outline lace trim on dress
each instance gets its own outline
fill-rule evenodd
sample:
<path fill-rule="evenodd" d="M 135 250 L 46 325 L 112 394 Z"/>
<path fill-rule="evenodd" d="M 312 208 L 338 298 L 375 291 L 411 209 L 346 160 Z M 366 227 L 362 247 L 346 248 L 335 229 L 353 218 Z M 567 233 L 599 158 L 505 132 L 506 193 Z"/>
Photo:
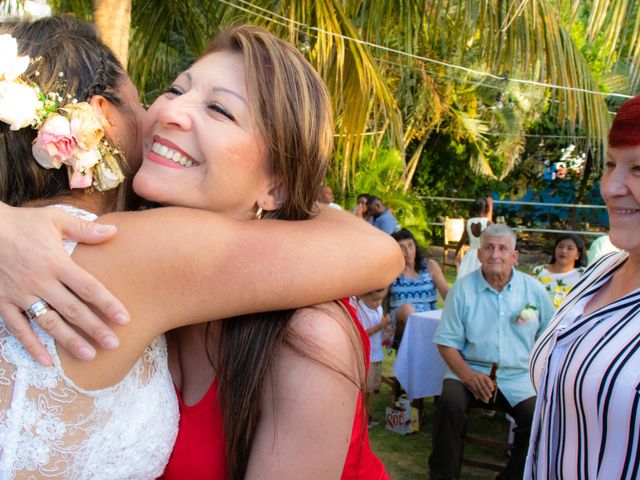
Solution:
<path fill-rule="evenodd" d="M 154 479 L 162 473 L 170 455 L 178 428 L 178 406 L 168 368 L 166 343 L 163 336 L 159 337 L 147 348 L 131 370 L 121 381 L 111 387 L 90 391 L 80 388 L 64 373 L 57 353 L 55 341 L 35 324 L 33 326 L 54 359 L 52 367 L 42 367 L 33 360 L 15 338 L 11 336 L 0 317 L 0 479 L 56 478 L 63 479 Z M 67 206 L 58 207 L 88 220 L 94 220 L 96 215 Z M 65 242 L 65 247 L 70 254 L 75 246 L 74 242 Z"/>

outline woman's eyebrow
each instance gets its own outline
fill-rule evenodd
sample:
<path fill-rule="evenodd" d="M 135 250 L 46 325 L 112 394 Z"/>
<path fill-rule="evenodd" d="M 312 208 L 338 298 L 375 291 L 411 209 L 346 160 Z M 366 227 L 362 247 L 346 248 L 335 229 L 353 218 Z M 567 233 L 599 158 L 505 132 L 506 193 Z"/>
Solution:
<path fill-rule="evenodd" d="M 232 90 L 222 87 L 217 86 L 212 88 L 212 91 L 216 92 L 217 91 L 225 92 L 230 94 L 236 97 L 246 104 L 247 102 L 245 98 L 243 96 L 236 92 Z"/>

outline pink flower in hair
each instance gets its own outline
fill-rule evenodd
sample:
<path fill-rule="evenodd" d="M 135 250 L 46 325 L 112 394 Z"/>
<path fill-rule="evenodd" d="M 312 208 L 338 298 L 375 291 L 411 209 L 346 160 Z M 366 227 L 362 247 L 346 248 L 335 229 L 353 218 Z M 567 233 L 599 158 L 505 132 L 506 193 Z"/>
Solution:
<path fill-rule="evenodd" d="M 71 132 L 79 147 L 84 150 L 90 150 L 98 146 L 100 141 L 104 135 L 104 131 L 101 124 L 92 107 L 86 102 L 65 106 L 64 111 L 69 115 Z"/>
<path fill-rule="evenodd" d="M 96 148 L 88 151 L 83 150 L 79 150 L 73 158 L 66 162 L 68 166 L 70 188 L 86 188 L 92 186 L 93 180 L 93 168 L 101 159 L 101 155 L 98 149 Z"/>
<path fill-rule="evenodd" d="M 91 169 L 84 170 L 84 171 L 68 168 L 69 184 L 71 189 L 78 188 L 87 188 L 91 186 L 93 181 L 93 173 Z"/>
<path fill-rule="evenodd" d="M 38 135 L 32 149 L 33 155 L 41 166 L 45 168 L 59 168 L 62 163 L 70 163 L 67 161 L 74 156 L 78 148 L 76 143 L 72 136 L 69 122 L 64 116 L 58 115 L 54 115 L 47 119 L 38 131 Z"/>

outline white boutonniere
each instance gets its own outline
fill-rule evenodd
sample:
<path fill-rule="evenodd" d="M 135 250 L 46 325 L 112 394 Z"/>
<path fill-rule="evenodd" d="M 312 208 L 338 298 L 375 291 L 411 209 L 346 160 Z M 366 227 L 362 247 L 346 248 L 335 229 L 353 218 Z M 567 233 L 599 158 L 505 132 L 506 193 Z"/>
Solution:
<path fill-rule="evenodd" d="M 528 304 L 521 310 L 517 319 L 517 322 L 522 325 L 526 324 L 530 321 L 534 321 L 538 319 L 538 307 Z"/>

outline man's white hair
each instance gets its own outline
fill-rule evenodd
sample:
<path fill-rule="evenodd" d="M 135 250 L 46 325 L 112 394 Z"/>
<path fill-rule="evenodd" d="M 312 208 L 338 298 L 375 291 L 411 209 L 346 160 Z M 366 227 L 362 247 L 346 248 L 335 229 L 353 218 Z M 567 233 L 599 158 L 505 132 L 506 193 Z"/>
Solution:
<path fill-rule="evenodd" d="M 515 249 L 516 247 L 516 241 L 517 239 L 516 234 L 508 225 L 502 224 L 491 224 L 485 228 L 482 232 L 480 236 L 480 241 L 482 245 L 483 239 L 487 237 L 511 237 L 512 248 Z"/>

